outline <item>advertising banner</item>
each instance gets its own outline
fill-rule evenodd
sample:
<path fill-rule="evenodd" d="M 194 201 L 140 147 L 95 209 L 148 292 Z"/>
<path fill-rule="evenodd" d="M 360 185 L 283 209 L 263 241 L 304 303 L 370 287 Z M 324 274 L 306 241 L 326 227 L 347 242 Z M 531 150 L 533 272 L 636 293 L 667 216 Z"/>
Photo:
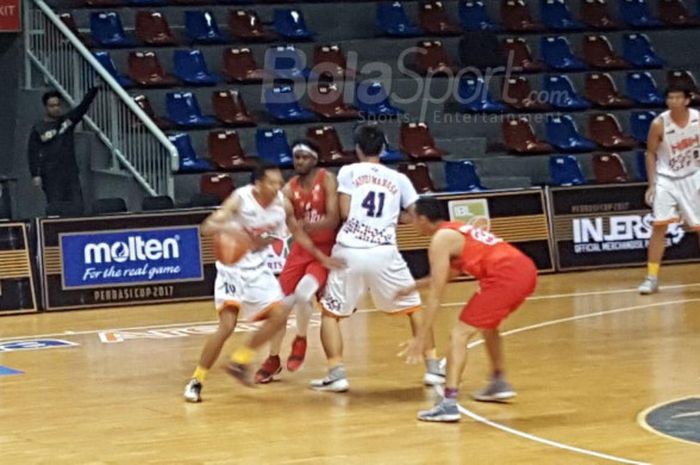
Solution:
<path fill-rule="evenodd" d="M 35 299 L 35 289 L 32 268 L 31 254 L 27 231 L 27 225 L 23 223 L 0 223 L 0 315 L 38 311 Z"/>

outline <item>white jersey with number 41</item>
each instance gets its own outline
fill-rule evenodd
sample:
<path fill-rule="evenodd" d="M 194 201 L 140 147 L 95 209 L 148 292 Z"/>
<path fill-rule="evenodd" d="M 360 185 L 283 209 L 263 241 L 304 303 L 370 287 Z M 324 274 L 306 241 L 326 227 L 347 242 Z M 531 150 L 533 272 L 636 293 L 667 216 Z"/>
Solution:
<path fill-rule="evenodd" d="M 418 201 L 418 194 L 407 176 L 378 163 L 361 162 L 343 166 L 338 173 L 338 193 L 349 195 L 351 200 L 348 218 L 337 235 L 337 243 L 347 247 L 360 248 L 368 248 L 380 245 L 396 245 L 396 227 L 401 210 L 406 208 Z"/>

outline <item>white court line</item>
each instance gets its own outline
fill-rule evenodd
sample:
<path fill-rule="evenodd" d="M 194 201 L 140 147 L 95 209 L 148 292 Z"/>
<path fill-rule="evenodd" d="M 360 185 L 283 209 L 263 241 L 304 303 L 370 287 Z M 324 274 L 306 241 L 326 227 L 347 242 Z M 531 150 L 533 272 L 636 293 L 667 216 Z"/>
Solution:
<path fill-rule="evenodd" d="M 0 342 L 5 341 L 21 340 L 37 338 L 45 338 L 97 334 L 103 332 L 113 332 L 128 331 L 145 330 L 167 328 L 176 328 L 200 325 L 216 324 L 218 320 L 209 320 L 205 321 L 201 321 L 178 323 L 149 325 L 120 328 L 108 328 L 77 331 L 67 330 L 63 332 L 18 336 L 0 337 Z M 592 291 L 574 293 L 554 294 L 538 296 L 531 296 L 526 300 L 541 300 L 574 297 L 579 297 L 592 295 L 615 294 L 638 292 L 637 288 L 629 288 L 625 289 Z M 660 286 L 660 290 L 679 289 L 700 286 L 700 283 L 688 284 L 665 286 Z M 449 302 L 441 304 L 441 307 L 463 306 L 465 301 L 458 302 Z M 370 313 L 377 312 L 377 309 L 361 309 L 356 313 Z"/>
<path fill-rule="evenodd" d="M 461 413 L 479 422 L 514 435 L 536 442 L 557 448 L 577 453 L 596 457 L 611 461 L 633 465 L 650 465 L 649 463 L 632 460 L 557 442 L 515 429 L 488 419 L 479 415 L 463 406 L 459 405 Z M 700 298 L 694 299 L 684 299 L 672 301 L 651 303 L 642 305 L 638 305 L 580 315 L 548 321 L 511 330 L 501 335 L 506 336 L 563 323 L 601 316 L 609 315 L 643 309 L 676 304 L 694 302 L 700 302 Z M 468 344 L 467 348 L 470 349 L 483 344 L 483 339 Z M 435 390 L 439 395 L 443 396 L 442 386 L 435 386 Z"/>

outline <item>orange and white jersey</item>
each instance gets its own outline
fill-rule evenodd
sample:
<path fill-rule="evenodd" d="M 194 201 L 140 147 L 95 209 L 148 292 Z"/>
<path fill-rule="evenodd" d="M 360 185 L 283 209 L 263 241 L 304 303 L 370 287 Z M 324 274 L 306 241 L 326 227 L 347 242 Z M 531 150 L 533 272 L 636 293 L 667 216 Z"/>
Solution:
<path fill-rule="evenodd" d="M 343 166 L 338 173 L 338 193 L 349 195 L 351 199 L 348 217 L 337 236 L 337 243 L 350 248 L 369 248 L 382 245 L 396 245 L 396 227 L 401 210 L 407 208 L 418 200 L 418 194 L 407 176 L 378 163 L 361 162 Z"/>
<path fill-rule="evenodd" d="M 685 177 L 696 172 L 698 168 L 695 163 L 695 157 L 700 151 L 700 111 L 693 109 L 689 109 L 690 113 L 687 126 L 681 128 L 674 123 L 670 115 L 670 111 L 666 111 L 659 116 L 663 123 L 663 131 L 662 140 L 657 153 L 656 170 L 659 175 L 675 178 Z"/>
<path fill-rule="evenodd" d="M 286 218 L 283 195 L 281 191 L 269 206 L 263 207 L 253 195 L 254 185 L 250 184 L 235 190 L 232 195 L 237 196 L 241 199 L 239 210 L 233 217 L 232 221 L 257 235 L 262 234 L 269 234 L 278 237 L 286 237 Z M 266 264 L 268 252 L 267 248 L 259 251 L 247 253 L 234 267 L 253 268 Z"/>

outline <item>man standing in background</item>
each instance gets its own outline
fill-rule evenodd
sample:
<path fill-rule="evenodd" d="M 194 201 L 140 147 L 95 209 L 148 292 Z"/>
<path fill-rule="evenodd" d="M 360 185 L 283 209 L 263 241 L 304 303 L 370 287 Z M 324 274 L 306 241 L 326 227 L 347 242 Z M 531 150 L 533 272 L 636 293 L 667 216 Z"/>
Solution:
<path fill-rule="evenodd" d="M 98 91 L 98 87 L 93 87 L 88 92 L 78 106 L 64 115 L 61 109 L 61 95 L 56 91 L 51 91 L 44 94 L 42 99 L 46 112 L 44 118 L 33 126 L 29 136 L 28 151 L 29 167 L 33 183 L 37 187 L 41 187 L 45 192 L 47 204 L 59 202 L 71 203 L 77 211 L 83 211 L 83 201 L 78 168 L 75 155 L 74 140 L 74 129 L 88 110 Z"/>

